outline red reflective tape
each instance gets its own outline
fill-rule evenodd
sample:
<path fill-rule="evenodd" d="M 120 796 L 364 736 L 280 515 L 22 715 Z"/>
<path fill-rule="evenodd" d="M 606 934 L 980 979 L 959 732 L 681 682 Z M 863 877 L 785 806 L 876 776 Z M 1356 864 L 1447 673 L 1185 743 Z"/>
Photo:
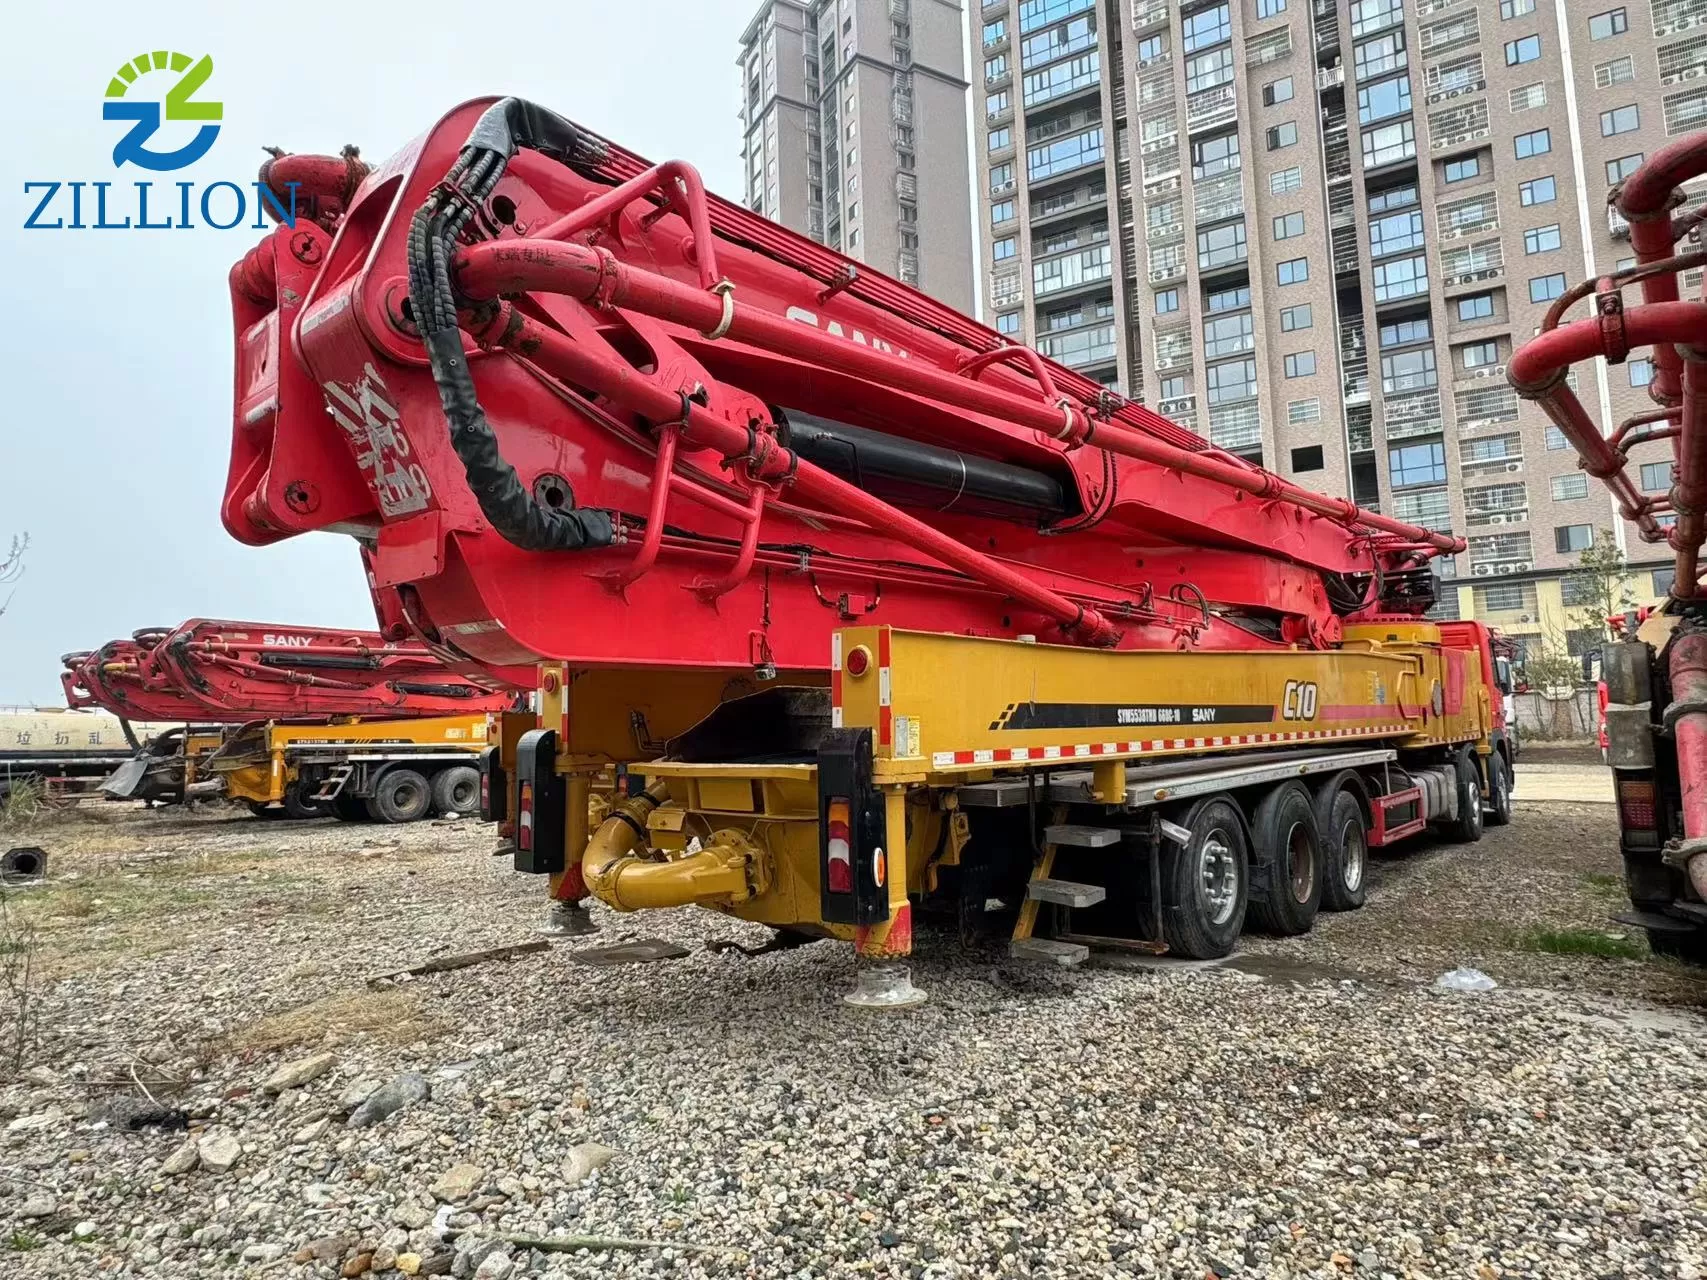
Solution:
<path fill-rule="evenodd" d="M 842 707 L 843 689 L 842 685 L 843 677 L 842 671 L 839 666 L 832 669 L 832 681 L 831 688 L 833 708 L 839 709 Z"/>
<path fill-rule="evenodd" d="M 879 743 L 886 746 L 892 744 L 893 728 L 893 712 L 891 706 L 884 705 L 879 707 Z"/>

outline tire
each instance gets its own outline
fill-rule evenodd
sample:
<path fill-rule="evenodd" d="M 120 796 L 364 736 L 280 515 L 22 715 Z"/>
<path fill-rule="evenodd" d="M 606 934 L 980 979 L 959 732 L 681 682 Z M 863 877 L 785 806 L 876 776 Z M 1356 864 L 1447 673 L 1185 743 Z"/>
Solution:
<path fill-rule="evenodd" d="M 1707 967 L 1707 930 L 1699 929 L 1690 934 L 1680 934 L 1668 931 L 1646 931 L 1648 943 L 1653 954 L 1678 960 L 1692 965 Z"/>
<path fill-rule="evenodd" d="M 1223 797 L 1214 797 L 1199 804 L 1186 824 L 1192 835 L 1184 846 L 1168 841 L 1162 852 L 1161 882 L 1163 936 L 1171 954 L 1190 959 L 1218 959 L 1231 953 L 1243 928 L 1248 903 L 1249 881 L 1249 854 L 1242 818 L 1235 804 Z"/>
<path fill-rule="evenodd" d="M 426 816 L 431 803 L 431 788 L 426 778 L 416 770 L 399 768 L 390 770 L 381 775 L 366 803 L 369 813 L 375 820 L 395 824 L 416 821 Z"/>
<path fill-rule="evenodd" d="M 1321 909 L 1329 911 L 1349 911 L 1361 907 L 1366 900 L 1369 853 L 1367 819 L 1351 779 L 1355 776 L 1348 772 L 1336 776 L 1317 795 L 1314 806 L 1322 845 L 1322 886 Z"/>
<path fill-rule="evenodd" d="M 290 784 L 285 790 L 282 800 L 285 815 L 294 820 L 307 820 L 328 816 L 330 810 L 326 802 L 316 802 L 310 798 L 304 785 L 299 781 Z"/>
<path fill-rule="evenodd" d="M 345 791 L 335 796 L 331 803 L 331 813 L 339 819 L 346 822 L 363 823 L 374 820 L 365 801 L 351 792 Z"/>
<path fill-rule="evenodd" d="M 278 819 L 284 815 L 283 809 L 273 807 L 270 803 L 244 798 L 241 802 L 249 811 L 255 817 L 266 820 Z"/>
<path fill-rule="evenodd" d="M 1508 826 L 1512 820 L 1512 795 L 1511 772 L 1502 755 L 1496 751 L 1487 757 L 1488 790 L 1485 823 L 1489 826 Z"/>
<path fill-rule="evenodd" d="M 431 789 L 434 812 L 439 814 L 452 813 L 467 815 L 478 811 L 481 791 L 479 771 L 471 766 L 460 765 L 443 768 L 432 780 Z"/>
<path fill-rule="evenodd" d="M 1470 751 L 1466 749 L 1457 753 L 1454 758 L 1457 783 L 1458 816 L 1444 825 L 1443 829 L 1454 840 L 1461 843 L 1475 843 L 1481 839 L 1483 832 L 1482 791 L 1479 770 Z"/>
<path fill-rule="evenodd" d="M 1264 869 L 1267 888 L 1251 896 L 1249 921 L 1263 931 L 1284 937 L 1306 934 L 1313 926 L 1323 895 L 1322 841 L 1311 797 L 1302 784 L 1293 781 L 1274 788 L 1259 802 L 1251 824 L 1256 863 Z"/>

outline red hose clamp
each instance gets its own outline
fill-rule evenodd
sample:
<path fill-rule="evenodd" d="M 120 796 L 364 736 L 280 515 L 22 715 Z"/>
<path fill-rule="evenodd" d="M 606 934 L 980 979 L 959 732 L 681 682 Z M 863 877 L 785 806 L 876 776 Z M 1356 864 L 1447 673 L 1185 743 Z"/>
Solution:
<path fill-rule="evenodd" d="M 1599 283 L 1600 290 L 1596 295 L 1597 314 L 1603 353 L 1609 364 L 1624 363 L 1629 353 L 1629 344 L 1626 330 L 1624 308 L 1621 294 L 1611 280 L 1603 278 Z"/>

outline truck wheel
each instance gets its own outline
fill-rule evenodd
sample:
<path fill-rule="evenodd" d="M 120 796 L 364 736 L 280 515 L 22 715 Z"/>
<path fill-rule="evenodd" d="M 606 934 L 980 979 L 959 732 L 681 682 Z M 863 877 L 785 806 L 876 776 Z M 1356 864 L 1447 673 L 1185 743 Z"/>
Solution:
<path fill-rule="evenodd" d="M 299 781 L 287 787 L 282 798 L 282 803 L 286 816 L 294 820 L 305 820 L 327 816 L 328 809 L 325 803 L 314 801 L 310 796 L 307 790 Z"/>
<path fill-rule="evenodd" d="M 362 798 L 350 791 L 342 791 L 334 797 L 331 803 L 331 812 L 339 819 L 346 822 L 365 823 L 373 820 L 366 803 Z"/>
<path fill-rule="evenodd" d="M 1248 899 L 1249 871 L 1248 849 L 1240 813 L 1231 801 L 1218 797 L 1205 802 L 1196 809 L 1187 825 L 1192 835 L 1184 846 L 1169 841 L 1163 848 L 1161 874 L 1163 938 L 1172 954 L 1189 959 L 1218 959 L 1231 953 L 1244 924 Z"/>
<path fill-rule="evenodd" d="M 1322 910 L 1343 911 L 1358 909 L 1365 903 L 1368 860 L 1368 830 L 1363 808 L 1349 780 L 1354 776 L 1349 771 L 1338 776 L 1319 792 L 1314 807 L 1322 844 Z"/>
<path fill-rule="evenodd" d="M 1512 817 L 1512 796 L 1510 771 L 1502 755 L 1496 751 L 1489 756 L 1487 762 L 1488 784 L 1487 810 L 1485 821 L 1488 826 L 1502 826 L 1510 824 Z"/>
<path fill-rule="evenodd" d="M 1668 957 L 1693 965 L 1707 967 L 1707 930 L 1698 929 L 1689 935 L 1670 932 L 1646 931 L 1650 950 L 1656 955 Z"/>
<path fill-rule="evenodd" d="M 1483 831 L 1482 790 L 1479 770 L 1470 751 L 1466 749 L 1457 753 L 1454 758 L 1456 777 L 1458 816 L 1445 825 L 1444 829 L 1451 838 L 1462 843 L 1472 843 L 1480 841 Z"/>
<path fill-rule="evenodd" d="M 374 819 L 388 823 L 408 823 L 426 816 L 431 801 L 431 789 L 425 777 L 412 769 L 393 769 L 382 775 L 374 787 L 372 796 L 367 800 L 368 811 Z"/>
<path fill-rule="evenodd" d="M 1310 796 L 1302 785 L 1294 781 L 1271 790 L 1258 805 L 1251 825 L 1257 861 L 1266 870 L 1268 883 L 1265 892 L 1251 897 L 1249 918 L 1260 930 L 1282 936 L 1295 936 L 1309 932 L 1319 909 L 1323 894 L 1322 841 Z"/>
<path fill-rule="evenodd" d="M 480 776 L 478 771 L 469 765 L 446 767 L 432 779 L 431 787 L 434 811 L 439 814 L 452 813 L 467 815 L 478 810 L 480 795 Z"/>

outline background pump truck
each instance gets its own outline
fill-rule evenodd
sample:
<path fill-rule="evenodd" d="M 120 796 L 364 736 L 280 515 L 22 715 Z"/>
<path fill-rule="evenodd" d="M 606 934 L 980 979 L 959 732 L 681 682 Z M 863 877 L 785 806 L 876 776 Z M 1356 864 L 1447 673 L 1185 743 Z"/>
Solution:
<path fill-rule="evenodd" d="M 1431 624 L 1432 557 L 1464 543 L 1294 484 L 875 271 L 709 194 L 689 164 L 648 162 L 528 101 L 485 99 L 456 106 L 396 156 L 371 170 L 356 156 L 275 156 L 261 180 L 295 192 L 300 217 L 253 248 L 231 272 L 237 365 L 225 526 L 254 545 L 321 528 L 354 536 L 375 589 L 396 593 L 409 632 L 452 668 L 537 691 L 539 723 L 514 741 L 517 866 L 546 875 L 560 904 L 595 896 L 622 910 L 700 903 L 800 934 L 851 938 L 864 956 L 887 962 L 910 950 L 915 901 L 1008 921 L 1019 952 L 1072 962 L 1092 936 L 1126 937 L 1191 956 L 1225 953 L 1249 913 L 1275 930 L 1306 929 L 1319 904 L 1356 905 L 1367 847 L 1437 821 L 1470 838 L 1509 812 L 1510 775 L 1486 632 L 1472 624 Z M 487 795 L 505 808 L 501 763 Z M 909 998 L 899 980 L 869 998 Z"/>

